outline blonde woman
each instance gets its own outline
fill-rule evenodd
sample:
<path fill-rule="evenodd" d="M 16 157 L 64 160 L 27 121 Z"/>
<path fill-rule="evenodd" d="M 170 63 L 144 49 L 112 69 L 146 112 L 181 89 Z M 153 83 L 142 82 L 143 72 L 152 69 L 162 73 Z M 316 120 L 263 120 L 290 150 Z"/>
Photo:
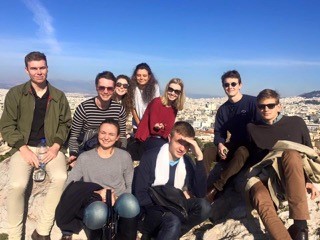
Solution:
<path fill-rule="evenodd" d="M 178 111 L 183 109 L 185 98 L 184 85 L 182 80 L 178 78 L 172 78 L 166 86 L 163 96 L 154 99 L 149 103 L 141 121 L 139 125 L 136 133 L 135 138 L 144 143 L 144 150 L 150 149 L 154 147 L 159 147 L 167 142 L 167 138 L 175 122 L 175 119 Z"/>

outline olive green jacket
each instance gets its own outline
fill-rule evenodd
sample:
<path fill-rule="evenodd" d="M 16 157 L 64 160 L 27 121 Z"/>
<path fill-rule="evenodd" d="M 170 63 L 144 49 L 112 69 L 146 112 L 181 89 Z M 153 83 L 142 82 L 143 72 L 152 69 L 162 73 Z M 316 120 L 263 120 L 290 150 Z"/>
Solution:
<path fill-rule="evenodd" d="M 25 83 L 14 87 L 9 90 L 5 98 L 4 108 L 0 123 L 0 131 L 4 140 L 12 147 L 12 153 L 18 150 L 22 146 L 27 144 L 30 135 L 34 112 L 35 104 L 35 99 L 31 90 L 31 80 Z M 64 93 L 54 87 L 48 82 L 49 95 L 44 123 L 44 133 L 48 146 L 52 146 L 55 142 L 62 146 L 67 139 L 71 125 L 71 113 L 68 101 Z"/>

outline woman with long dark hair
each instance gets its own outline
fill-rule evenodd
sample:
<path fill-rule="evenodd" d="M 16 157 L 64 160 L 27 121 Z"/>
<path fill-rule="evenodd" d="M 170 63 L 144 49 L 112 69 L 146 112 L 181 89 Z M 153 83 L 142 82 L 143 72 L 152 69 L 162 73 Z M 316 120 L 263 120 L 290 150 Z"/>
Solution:
<path fill-rule="evenodd" d="M 144 112 L 151 100 L 155 98 L 160 96 L 160 92 L 158 82 L 155 77 L 150 67 L 147 63 L 139 63 L 136 67 L 131 78 L 131 85 L 129 92 L 128 92 L 130 100 L 132 104 L 133 128 L 136 129 L 139 124 L 141 119 L 143 116 Z"/>
<path fill-rule="evenodd" d="M 128 118 L 128 116 L 131 111 L 131 101 L 129 101 L 128 88 L 129 90 L 130 84 L 130 79 L 128 76 L 121 74 L 122 75 L 118 75 L 116 79 L 115 90 L 113 94 L 112 99 L 118 103 L 122 104 L 126 112 L 127 116 Z"/>

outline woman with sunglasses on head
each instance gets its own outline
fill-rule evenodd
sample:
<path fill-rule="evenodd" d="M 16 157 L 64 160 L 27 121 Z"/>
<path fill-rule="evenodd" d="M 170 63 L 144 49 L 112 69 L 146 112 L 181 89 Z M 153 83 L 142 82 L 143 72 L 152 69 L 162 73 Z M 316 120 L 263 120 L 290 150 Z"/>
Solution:
<path fill-rule="evenodd" d="M 151 100 L 155 98 L 160 96 L 160 92 L 158 82 L 155 77 L 150 67 L 147 63 L 139 63 L 136 67 L 131 78 L 131 86 L 128 93 L 130 100 L 132 104 L 133 126 L 134 132 L 140 123 L 140 121 L 147 107 Z"/>
<path fill-rule="evenodd" d="M 123 108 L 124 107 L 127 114 L 127 117 L 130 112 L 131 107 L 130 106 L 131 102 L 129 101 L 129 97 L 127 93 L 128 93 L 128 89 L 130 85 L 130 79 L 128 76 L 124 75 L 120 74 L 122 75 L 117 76 L 116 80 L 115 89 L 114 93 L 113 94 L 112 99 L 118 103 L 122 104 Z"/>
<path fill-rule="evenodd" d="M 84 101 L 78 105 L 74 114 L 71 129 L 69 143 L 69 149 L 70 153 L 69 162 L 73 166 L 72 162 L 76 160 L 78 155 L 82 152 L 93 148 L 97 142 L 96 136 L 99 125 L 107 118 L 111 118 L 118 121 L 120 126 L 120 137 L 121 147 L 126 147 L 127 142 L 126 137 L 126 113 L 123 106 L 112 99 L 112 96 L 114 92 L 116 79 L 112 72 L 105 71 L 98 74 L 95 79 L 95 87 L 96 85 L 97 96 Z M 90 146 L 86 144 L 90 142 Z"/>
<path fill-rule="evenodd" d="M 178 78 L 172 78 L 166 86 L 163 96 L 153 99 L 149 104 L 138 127 L 135 138 L 145 143 L 143 145 L 144 151 L 152 148 L 161 146 L 167 142 L 167 138 L 175 122 L 175 119 L 178 111 L 182 110 L 184 105 L 185 99 L 184 85 L 182 80 Z"/>

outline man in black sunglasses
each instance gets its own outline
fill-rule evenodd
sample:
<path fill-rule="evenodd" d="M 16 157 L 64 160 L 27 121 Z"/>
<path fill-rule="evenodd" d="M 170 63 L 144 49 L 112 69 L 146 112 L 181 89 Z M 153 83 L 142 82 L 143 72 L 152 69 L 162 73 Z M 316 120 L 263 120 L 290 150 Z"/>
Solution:
<path fill-rule="evenodd" d="M 69 150 L 70 154 L 69 161 L 70 165 L 74 166 L 76 160 L 79 154 L 93 148 L 98 144 L 97 137 L 97 130 L 102 122 L 107 118 L 111 118 L 119 122 L 120 128 L 120 136 L 119 143 L 123 149 L 125 148 L 127 143 L 126 136 L 126 112 L 123 106 L 112 99 L 116 83 L 116 79 L 113 73 L 109 71 L 104 71 L 96 75 L 95 81 L 95 85 L 97 93 L 97 96 L 88 99 L 79 104 L 76 109 L 74 114 L 70 133 L 69 144 Z"/>
<path fill-rule="evenodd" d="M 246 129 L 246 125 L 259 119 L 260 117 L 256 105 L 256 98 L 248 95 L 244 95 L 240 92 L 242 85 L 240 74 L 234 69 L 223 74 L 221 78 L 223 87 L 228 99 L 224 104 L 219 107 L 216 115 L 214 131 L 214 143 L 217 147 L 215 153 L 211 147 L 204 150 L 205 161 L 211 163 L 216 160 L 216 158 L 220 159 L 224 169 L 217 176 L 215 168 L 210 173 L 208 179 L 208 192 L 206 197 L 209 202 L 213 203 L 217 193 L 222 191 L 228 179 L 238 173 L 244 165 L 249 155 L 246 146 L 245 148 L 247 138 Z"/>
<path fill-rule="evenodd" d="M 319 158 L 313 149 L 308 129 L 304 121 L 300 117 L 294 116 L 285 116 L 281 114 L 281 106 L 279 102 L 279 95 L 275 90 L 265 89 L 258 94 L 257 99 L 257 103 L 263 121 L 248 124 L 249 145 L 250 157 L 258 163 L 249 170 L 249 179 L 246 188 L 250 194 L 251 202 L 252 206 L 257 210 L 269 234 L 272 239 L 308 239 L 307 219 L 310 219 L 306 194 L 306 189 L 311 195 L 311 200 L 319 196 L 319 192 L 311 182 L 318 181 L 320 164 L 319 160 L 312 160 Z M 294 220 L 294 224 L 287 230 L 277 214 L 275 206 L 279 209 L 284 200 L 288 200 L 289 212 L 289 217 Z M 317 168 L 317 172 L 313 171 Z"/>

